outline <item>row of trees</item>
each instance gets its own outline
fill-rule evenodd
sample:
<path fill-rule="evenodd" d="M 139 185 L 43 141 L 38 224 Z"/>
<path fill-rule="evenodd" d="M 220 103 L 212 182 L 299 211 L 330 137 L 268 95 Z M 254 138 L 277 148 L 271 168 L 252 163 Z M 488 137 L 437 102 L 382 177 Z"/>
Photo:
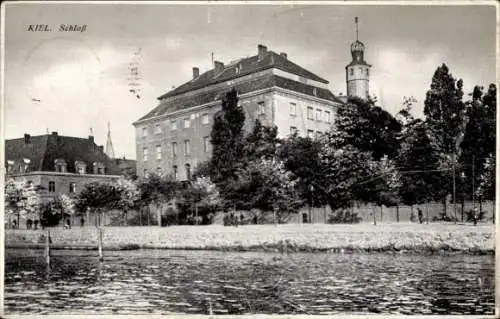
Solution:
<path fill-rule="evenodd" d="M 185 215 L 205 216 L 218 210 L 258 210 L 262 212 L 272 212 L 279 221 L 285 221 L 289 215 L 305 205 L 319 207 L 328 204 L 338 215 L 333 219 L 338 222 L 354 220 L 348 209 L 358 203 L 370 203 L 381 206 L 393 206 L 402 204 L 412 206 L 434 201 L 442 201 L 444 217 L 451 198 L 462 205 L 467 200 L 493 200 L 495 191 L 496 87 L 493 83 L 486 90 L 476 85 L 468 100 L 464 101 L 463 82 L 453 77 L 447 66 L 443 64 L 435 72 L 424 102 L 424 119 L 416 118 L 412 115 L 412 108 L 417 101 L 413 98 L 404 98 L 401 110 L 394 116 L 377 106 L 374 99 L 364 100 L 352 98 L 338 108 L 333 128 L 321 137 L 313 139 L 295 135 L 279 140 L 277 128 L 262 125 L 258 119 L 249 134 L 244 133 L 245 112 L 238 104 L 237 92 L 232 90 L 223 98 L 222 110 L 215 115 L 211 134 L 212 152 L 210 159 L 196 168 L 191 181 L 175 182 L 171 177 L 152 174 L 140 180 L 121 179 L 114 183 L 90 183 L 72 200 L 76 211 L 83 212 L 90 210 L 100 216 L 108 210 L 121 210 L 126 224 L 128 211 L 146 209 L 149 223 L 150 207 L 156 207 L 158 224 L 162 219 L 161 213 L 167 203 L 175 202 L 179 211 Z M 28 211 L 35 206 L 32 199 L 35 188 L 10 181 L 6 188 L 12 209 Z M 59 199 L 59 207 L 68 206 L 69 198 Z"/>
<path fill-rule="evenodd" d="M 476 86 L 469 99 L 464 101 L 463 82 L 453 77 L 444 63 L 435 72 L 424 102 L 424 119 L 416 118 L 412 115 L 412 108 L 417 101 L 413 98 L 404 98 L 401 110 L 394 116 L 377 106 L 375 99 L 363 100 L 352 97 L 345 105 L 339 106 L 333 129 L 320 138 L 312 139 L 295 135 L 285 139 L 278 139 L 276 127 L 265 127 L 257 120 L 251 133 L 245 136 L 243 130 L 245 118 L 242 108 L 238 105 L 237 94 L 234 90 L 227 94 L 222 104 L 222 110 L 215 116 L 211 139 L 213 150 L 211 159 L 198 168 L 194 175 L 211 177 L 222 194 L 221 203 L 223 207 L 247 210 L 254 208 L 264 211 L 276 211 L 283 217 L 307 203 L 313 206 L 329 205 L 333 210 L 343 214 L 356 203 L 371 203 L 381 206 L 393 206 L 402 204 L 411 206 L 436 201 L 443 202 L 443 219 L 447 214 L 447 206 L 451 202 L 463 203 L 467 200 L 486 200 L 494 198 L 495 170 L 496 86 L 492 83 L 485 92 L 482 87 Z"/>
<path fill-rule="evenodd" d="M 113 182 L 94 182 L 86 184 L 82 190 L 73 198 L 63 194 L 55 197 L 47 203 L 42 203 L 38 192 L 42 189 L 23 180 L 9 179 L 5 187 L 6 201 L 6 209 L 7 215 L 13 217 L 18 226 L 21 217 L 27 220 L 40 221 L 42 226 L 54 226 L 76 214 L 85 216 L 87 212 L 96 216 L 98 225 L 102 224 L 104 214 L 111 212 L 118 212 L 122 214 L 123 224 L 127 224 L 129 211 L 136 211 L 146 211 L 148 225 L 150 224 L 151 207 L 156 208 L 157 216 L 155 220 L 159 223 L 166 218 L 161 214 L 165 205 L 174 199 L 181 216 L 192 212 L 196 214 L 199 210 L 205 215 L 214 211 L 219 202 L 219 195 L 217 187 L 206 177 L 199 177 L 186 183 L 175 182 L 170 176 L 151 174 L 144 178 L 136 180 L 121 178 Z"/>

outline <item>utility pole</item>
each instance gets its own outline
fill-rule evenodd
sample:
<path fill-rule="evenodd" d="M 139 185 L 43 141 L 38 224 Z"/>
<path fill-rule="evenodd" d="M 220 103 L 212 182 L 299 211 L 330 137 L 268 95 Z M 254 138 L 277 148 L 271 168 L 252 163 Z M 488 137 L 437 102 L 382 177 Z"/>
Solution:
<path fill-rule="evenodd" d="M 455 168 L 455 150 L 452 155 L 453 157 L 453 178 L 453 194 L 454 212 L 454 222 L 456 225 L 457 219 L 457 215 L 456 196 L 456 187 Z"/>
<path fill-rule="evenodd" d="M 473 154 L 472 159 L 472 195 L 473 207 L 473 211 L 475 211 L 475 157 Z"/>

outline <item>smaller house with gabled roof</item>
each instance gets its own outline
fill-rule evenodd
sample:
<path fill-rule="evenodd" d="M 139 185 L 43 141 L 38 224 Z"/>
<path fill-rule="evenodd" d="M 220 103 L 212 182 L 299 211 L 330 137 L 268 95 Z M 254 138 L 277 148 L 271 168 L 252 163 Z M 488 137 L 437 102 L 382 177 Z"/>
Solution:
<path fill-rule="evenodd" d="M 58 135 L 57 131 L 50 134 L 32 136 L 26 133 L 23 138 L 5 140 L 5 160 L 6 178 L 21 179 L 39 188 L 37 192 L 41 204 L 49 202 L 59 195 L 65 194 L 71 197 L 75 197 L 85 184 L 92 182 L 107 181 L 113 181 L 120 177 L 121 171 L 114 161 L 109 158 L 104 152 L 103 147 L 96 144 L 93 136 L 82 138 Z"/>

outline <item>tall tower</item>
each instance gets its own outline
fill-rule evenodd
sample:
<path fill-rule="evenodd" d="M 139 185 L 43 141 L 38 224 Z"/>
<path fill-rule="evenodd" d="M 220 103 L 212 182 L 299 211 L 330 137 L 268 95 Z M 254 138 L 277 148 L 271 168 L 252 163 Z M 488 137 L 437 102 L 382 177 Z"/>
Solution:
<path fill-rule="evenodd" d="M 367 99 L 369 95 L 369 72 L 371 65 L 367 63 L 364 59 L 364 53 L 365 47 L 363 43 L 358 40 L 358 17 L 355 17 L 356 31 L 356 41 L 351 44 L 351 50 L 352 60 L 346 67 L 346 73 L 347 95 L 350 96 L 355 96 L 363 99 Z"/>
<path fill-rule="evenodd" d="M 105 152 L 108 156 L 108 157 L 112 159 L 115 157 L 114 152 L 114 150 L 111 137 L 110 123 L 108 120 L 108 132 L 106 146 Z"/>

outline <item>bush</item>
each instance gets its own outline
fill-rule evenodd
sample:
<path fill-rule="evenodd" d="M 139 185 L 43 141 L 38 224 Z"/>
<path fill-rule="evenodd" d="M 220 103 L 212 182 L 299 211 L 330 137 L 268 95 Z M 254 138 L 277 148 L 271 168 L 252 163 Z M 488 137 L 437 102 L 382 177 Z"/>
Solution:
<path fill-rule="evenodd" d="M 351 224 L 358 223 L 362 221 L 362 218 L 360 217 L 355 213 L 351 213 L 351 211 L 347 210 L 339 210 L 331 214 L 330 214 L 328 219 L 328 223 L 335 224 Z"/>
<path fill-rule="evenodd" d="M 474 210 L 467 210 L 469 211 L 465 211 L 466 217 L 466 221 L 469 222 L 473 222 L 474 220 Z M 479 216 L 477 217 L 477 221 L 482 221 L 484 220 L 486 216 L 486 212 L 485 211 L 481 211 L 480 213 L 479 211 Z"/>
<path fill-rule="evenodd" d="M 432 219 L 433 222 L 453 222 L 458 221 L 458 218 L 452 217 L 454 216 L 442 215 L 442 214 L 438 216 L 434 216 Z"/>

